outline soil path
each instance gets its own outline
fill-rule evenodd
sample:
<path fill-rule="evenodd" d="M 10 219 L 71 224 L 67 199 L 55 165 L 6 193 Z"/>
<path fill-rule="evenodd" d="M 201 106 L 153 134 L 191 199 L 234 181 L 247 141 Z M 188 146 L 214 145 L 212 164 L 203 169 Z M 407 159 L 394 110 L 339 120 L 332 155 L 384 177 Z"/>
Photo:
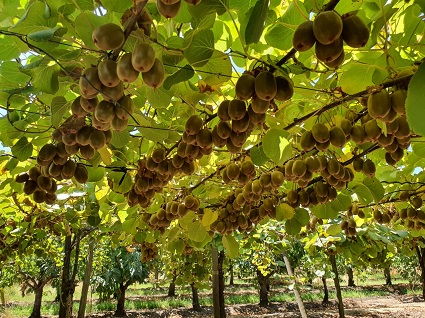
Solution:
<path fill-rule="evenodd" d="M 392 296 L 378 297 L 373 297 L 353 299 L 344 299 L 346 318 L 356 318 L 360 317 L 375 318 L 425 318 L 425 304 L 418 296 L 396 295 Z M 298 310 L 296 303 L 291 302 L 289 303 L 273 303 L 267 308 L 263 308 L 256 305 L 234 305 L 226 307 L 227 317 L 232 318 L 258 317 L 265 318 L 290 318 L 301 317 Z M 128 318 L 188 318 L 192 317 L 197 318 L 213 318 L 212 307 L 204 307 L 200 313 L 187 308 L 155 310 L 128 311 Z M 337 303 L 333 301 L 327 305 L 323 305 L 319 302 L 305 302 L 307 313 L 309 318 L 338 318 Z M 86 318 L 113 318 L 113 313 L 92 314 Z"/>

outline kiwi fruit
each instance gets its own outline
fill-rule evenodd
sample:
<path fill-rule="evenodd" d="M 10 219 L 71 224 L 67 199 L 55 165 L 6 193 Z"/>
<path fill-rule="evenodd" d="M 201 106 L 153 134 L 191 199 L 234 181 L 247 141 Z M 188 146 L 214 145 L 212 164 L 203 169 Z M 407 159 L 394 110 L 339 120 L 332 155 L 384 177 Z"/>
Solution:
<path fill-rule="evenodd" d="M 226 144 L 227 139 L 225 139 L 221 138 L 218 134 L 218 131 L 217 126 L 213 128 L 212 133 L 212 141 L 214 145 L 218 148 L 221 148 L 225 146 Z"/>
<path fill-rule="evenodd" d="M 51 161 L 57 153 L 57 149 L 55 145 L 51 144 L 46 144 L 40 148 L 38 156 L 41 160 L 47 161 Z"/>
<path fill-rule="evenodd" d="M 332 158 L 328 161 L 327 166 L 327 170 L 330 174 L 334 176 L 340 172 L 341 166 L 338 160 L 333 158 Z"/>
<path fill-rule="evenodd" d="M 410 136 L 410 128 L 408 123 L 405 117 L 402 117 L 400 116 L 394 121 L 397 122 L 398 128 L 396 132 L 394 134 L 396 138 L 401 139 L 405 138 L 409 136 Z"/>
<path fill-rule="evenodd" d="M 246 105 L 244 101 L 238 100 L 235 99 L 235 100 L 230 101 L 228 108 L 228 114 L 231 120 L 241 120 L 247 113 L 246 109 Z"/>
<path fill-rule="evenodd" d="M 391 105 L 394 111 L 395 110 L 398 114 L 402 115 L 406 115 L 406 109 L 405 104 L 407 96 L 407 91 L 403 89 L 398 89 L 392 93 L 390 97 L 391 101 Z"/>
<path fill-rule="evenodd" d="M 249 74 L 242 74 L 237 81 L 235 87 L 235 93 L 238 99 L 243 100 L 247 100 L 251 98 L 254 95 L 255 91 L 255 78 L 253 75 Z"/>
<path fill-rule="evenodd" d="M 46 192 L 43 190 L 38 189 L 34 191 L 33 196 L 33 200 L 37 203 L 41 203 L 45 202 L 46 196 Z"/>
<path fill-rule="evenodd" d="M 236 133 L 240 134 L 245 132 L 248 130 L 250 122 L 249 114 L 246 112 L 244 117 L 242 119 L 238 120 L 232 120 L 232 130 Z"/>
<path fill-rule="evenodd" d="M 38 187 L 42 190 L 47 190 L 51 188 L 52 184 L 52 179 L 49 177 L 45 177 L 47 176 L 40 175 L 37 179 L 37 183 Z"/>
<path fill-rule="evenodd" d="M 392 107 L 389 112 L 386 116 L 382 117 L 381 120 L 386 123 L 390 123 L 394 121 L 398 116 L 398 114 Z"/>
<path fill-rule="evenodd" d="M 300 141 L 300 145 L 302 149 L 306 152 L 307 152 L 313 149 L 316 143 L 316 141 L 311 131 L 305 131 L 302 135 Z"/>
<path fill-rule="evenodd" d="M 238 133 L 234 131 L 232 131 L 230 136 L 228 140 L 230 140 L 232 144 L 236 146 L 237 147 L 242 147 L 243 145 L 246 141 L 248 137 L 248 134 L 245 132 Z"/>
<path fill-rule="evenodd" d="M 226 169 L 226 173 L 227 177 L 231 180 L 237 180 L 240 174 L 240 169 L 238 165 L 234 163 L 230 163 L 227 167 Z"/>
<path fill-rule="evenodd" d="M 293 81 L 287 76 L 278 76 L 274 79 L 276 80 L 277 90 L 274 99 L 280 101 L 286 101 L 293 97 L 294 91 L 293 85 L 294 87 Z"/>
<path fill-rule="evenodd" d="M 242 147 L 240 146 L 234 145 L 231 139 L 229 137 L 226 141 L 227 150 L 231 153 L 236 154 L 234 153 L 239 153 L 242 149 Z"/>
<path fill-rule="evenodd" d="M 57 142 L 62 142 L 62 133 L 60 129 L 55 129 L 52 133 L 52 139 L 56 141 Z"/>
<path fill-rule="evenodd" d="M 120 82 L 120 79 L 117 74 L 117 62 L 116 62 L 112 60 L 104 60 L 98 64 L 98 75 L 101 82 L 104 86 L 109 87 L 113 87 L 117 86 Z"/>
<path fill-rule="evenodd" d="M 100 92 L 102 83 L 101 82 L 98 75 L 98 71 L 97 67 L 90 67 L 85 70 L 80 78 L 79 83 L 80 94 L 85 98 L 98 94 Z"/>
<path fill-rule="evenodd" d="M 265 71 L 263 71 L 259 73 L 255 79 L 255 93 L 257 97 L 263 100 L 268 101 L 272 100 L 275 96 L 277 92 L 277 85 L 275 77 L 272 72 Z"/>
<path fill-rule="evenodd" d="M 181 4 L 181 0 L 180 0 L 173 4 L 166 4 L 162 1 L 161 0 L 157 0 L 157 9 L 159 13 L 163 16 L 168 19 L 172 19 L 172 18 L 176 17 L 179 12 Z"/>
<path fill-rule="evenodd" d="M 354 142 L 358 144 L 362 144 L 365 142 L 366 138 L 366 133 L 362 125 L 355 125 L 353 127 L 352 125 L 351 135 L 350 133 L 351 138 Z"/>
<path fill-rule="evenodd" d="M 277 170 L 274 170 L 271 174 L 271 181 L 272 185 L 276 188 L 281 186 L 283 183 L 285 179 L 285 178 L 282 172 Z"/>
<path fill-rule="evenodd" d="M 201 129 L 196 135 L 196 140 L 199 147 L 204 148 L 208 148 L 212 146 L 212 135 L 211 131 L 207 128 L 203 128 L 205 129 Z"/>
<path fill-rule="evenodd" d="M 130 118 L 134 111 L 134 105 L 133 101 L 130 96 L 131 95 L 125 95 L 120 99 L 119 99 L 115 106 L 115 116 L 121 119 L 121 120 L 125 120 Z"/>
<path fill-rule="evenodd" d="M 374 163 L 370 159 L 366 159 L 363 164 L 362 169 L 363 173 L 367 176 L 369 177 L 373 177 L 374 176 L 376 171 L 376 167 Z"/>
<path fill-rule="evenodd" d="M 80 96 L 80 99 L 79 99 L 81 107 L 88 113 L 90 113 L 94 111 L 98 103 L 98 101 L 97 97 L 95 97 L 91 99 L 87 99 Z"/>
<path fill-rule="evenodd" d="M 134 48 L 131 58 L 131 62 L 134 69 L 139 72 L 146 72 L 150 70 L 153 66 L 155 62 L 155 51 L 151 45 L 147 43 L 138 43 Z"/>
<path fill-rule="evenodd" d="M 329 134 L 330 138 L 329 139 L 331 144 L 336 147 L 342 148 L 346 142 L 346 137 L 344 132 L 341 127 L 337 126 L 335 126 L 330 129 Z"/>
<path fill-rule="evenodd" d="M 189 158 L 194 159 L 198 156 L 199 152 L 199 147 L 195 145 L 191 144 L 188 144 L 186 145 L 185 156 Z"/>
<path fill-rule="evenodd" d="M 319 171 L 320 169 L 320 162 L 317 157 L 310 156 L 305 159 L 305 162 L 307 170 L 313 173 Z"/>
<path fill-rule="evenodd" d="M 251 176 L 255 174 L 255 166 L 251 160 L 245 160 L 245 161 L 241 163 L 240 169 L 242 173 L 248 176 Z"/>
<path fill-rule="evenodd" d="M 391 157 L 397 162 L 399 161 L 403 158 L 404 154 L 404 150 L 402 148 L 398 147 L 394 152 L 390 153 Z"/>
<path fill-rule="evenodd" d="M 23 183 L 27 181 L 28 179 L 29 181 L 29 176 L 27 172 L 23 172 L 25 173 L 21 173 L 15 177 L 15 181 L 18 183 Z"/>
<path fill-rule="evenodd" d="M 41 172 L 39 167 L 35 166 L 33 167 L 31 167 L 28 172 L 29 178 L 30 179 L 36 181 L 39 175 L 40 177 L 41 173 Z"/>
<path fill-rule="evenodd" d="M 128 125 L 128 119 L 121 119 L 116 116 L 115 115 L 111 122 L 111 128 L 116 131 L 122 131 L 126 129 Z"/>
<path fill-rule="evenodd" d="M 165 76 L 165 70 L 162 61 L 157 58 L 156 57 L 153 65 L 149 71 L 145 72 L 142 73 L 142 77 L 145 84 L 155 89 L 161 86 L 164 80 Z"/>
<path fill-rule="evenodd" d="M 302 177 L 306 172 L 307 171 L 307 167 L 304 161 L 300 159 L 298 159 L 294 161 L 292 168 L 292 174 L 298 177 Z"/>
<path fill-rule="evenodd" d="M 165 160 L 166 156 L 166 152 L 164 148 L 156 148 L 152 153 L 151 157 L 152 159 L 155 163 L 159 163 Z"/>
<path fill-rule="evenodd" d="M 258 97 L 254 97 L 252 100 L 251 106 L 254 113 L 255 112 L 257 114 L 265 114 L 269 108 L 270 106 L 270 101 L 262 100 L 262 99 Z"/>
<path fill-rule="evenodd" d="M 378 126 L 377 121 L 378 120 L 374 119 L 369 121 L 363 125 L 366 135 L 368 139 L 373 141 L 377 140 L 380 136 L 382 132 L 381 128 Z"/>
<path fill-rule="evenodd" d="M 94 115 L 98 121 L 99 121 L 103 123 L 110 123 L 115 116 L 115 105 L 112 103 L 105 101 L 101 101 L 97 106 L 95 110 Z"/>
<path fill-rule="evenodd" d="M 81 106 L 80 99 L 82 97 L 78 96 L 73 102 L 71 105 L 71 111 L 73 115 L 73 116 L 81 118 L 82 117 L 84 117 L 89 113 Z"/>
<path fill-rule="evenodd" d="M 218 136 L 222 139 L 226 139 L 229 138 L 232 131 L 232 129 L 230 125 L 226 122 L 225 122 L 222 121 L 217 124 L 217 132 Z"/>
<path fill-rule="evenodd" d="M 120 81 L 118 85 L 114 87 L 110 87 L 104 86 L 102 85 L 101 89 L 101 93 L 104 100 L 110 102 L 116 102 L 122 98 L 124 94 L 124 86 L 122 82 Z"/>
<path fill-rule="evenodd" d="M 384 117 L 390 112 L 391 106 L 391 99 L 389 94 L 387 90 L 385 89 L 384 89 L 380 91 L 369 95 L 367 103 L 367 107 L 369 115 L 373 118 L 380 118 Z"/>
<path fill-rule="evenodd" d="M 97 130 L 93 130 L 89 138 L 89 145 L 94 149 L 99 149 L 103 147 L 106 143 L 106 139 L 104 133 L 101 131 Z"/>
<path fill-rule="evenodd" d="M 217 109 L 217 115 L 220 119 L 222 121 L 228 121 L 231 119 L 228 113 L 228 109 L 230 104 L 230 100 L 226 100 L 222 101 Z"/>
<path fill-rule="evenodd" d="M 185 162 L 181 168 L 183 173 L 187 175 L 193 175 L 191 174 L 195 173 L 197 167 L 196 166 L 195 162 Z"/>
<path fill-rule="evenodd" d="M 336 12 L 332 11 L 326 11 L 317 15 L 314 21 L 312 26 L 314 35 L 317 41 L 316 47 L 318 43 L 325 45 L 331 44 L 335 41 L 340 37 L 343 30 L 343 22 L 340 16 Z"/>
<path fill-rule="evenodd" d="M 324 45 L 326 44 L 321 44 L 320 42 L 316 43 L 315 50 L 316 57 L 321 61 L 325 63 L 330 63 L 334 61 L 342 54 L 343 50 L 343 42 L 341 38 L 339 38 L 330 44 Z"/>
<path fill-rule="evenodd" d="M 91 159 L 93 157 L 95 153 L 95 149 L 90 146 L 90 144 L 83 146 L 81 146 L 79 150 L 82 157 L 87 160 Z"/>
<path fill-rule="evenodd" d="M 129 53 L 125 53 L 119 60 L 117 64 L 116 72 L 119 79 L 125 83 L 131 83 L 138 79 L 139 73 L 139 71 L 135 69 L 134 68 L 132 64 L 132 54 L 130 51 Z"/>
<path fill-rule="evenodd" d="M 66 178 L 64 179 L 69 179 L 73 177 L 75 173 L 76 167 L 76 165 L 74 161 L 73 160 L 69 160 L 63 165 L 62 170 L 62 175 Z"/>
<path fill-rule="evenodd" d="M 88 173 L 87 168 L 83 165 L 79 163 L 80 164 L 77 164 L 74 175 L 76 181 L 80 183 L 86 183 L 88 180 Z"/>
<path fill-rule="evenodd" d="M 65 145 L 65 149 L 68 154 L 71 155 L 78 153 L 79 147 L 79 146 L 77 143 L 73 145 Z M 67 157 L 61 157 L 63 159 Z"/>
<path fill-rule="evenodd" d="M 185 132 L 189 135 L 194 135 L 198 134 L 201 130 L 203 125 L 203 121 L 197 114 L 190 116 L 186 122 L 185 127 Z"/>
<path fill-rule="evenodd" d="M 252 104 L 250 104 L 247 111 L 248 113 L 250 123 L 254 124 L 255 125 L 259 125 L 263 124 L 266 120 L 266 114 L 264 113 L 258 113 L 254 112 L 253 107 L 252 109 Z M 250 127 L 247 128 L 250 129 Z"/>
<path fill-rule="evenodd" d="M 316 42 L 316 38 L 313 31 L 313 22 L 308 20 L 300 24 L 296 29 L 293 35 L 292 41 L 293 45 L 293 46 L 297 51 L 302 52 L 306 51 L 313 47 Z"/>
<path fill-rule="evenodd" d="M 124 33 L 120 26 L 116 24 L 112 23 L 106 23 L 95 28 L 92 34 L 92 39 L 94 43 L 99 49 L 104 50 L 114 50 L 119 48 L 123 45 L 125 38 Z"/>
<path fill-rule="evenodd" d="M 357 48 L 364 47 L 368 41 L 369 37 L 369 30 L 364 22 L 356 15 L 350 15 L 342 18 L 343 26 L 341 36 L 346 44 L 353 48 Z"/>
<path fill-rule="evenodd" d="M 329 130 L 327 126 L 321 123 L 317 123 L 312 127 L 311 131 L 313 138 L 319 143 L 324 143 L 328 141 L 329 141 L 330 135 L 330 134 Z"/>
<path fill-rule="evenodd" d="M 324 62 L 325 65 L 330 68 L 336 68 L 338 67 L 344 62 L 345 58 L 345 53 L 343 49 L 342 51 L 338 57 L 332 61 L 328 62 Z"/>

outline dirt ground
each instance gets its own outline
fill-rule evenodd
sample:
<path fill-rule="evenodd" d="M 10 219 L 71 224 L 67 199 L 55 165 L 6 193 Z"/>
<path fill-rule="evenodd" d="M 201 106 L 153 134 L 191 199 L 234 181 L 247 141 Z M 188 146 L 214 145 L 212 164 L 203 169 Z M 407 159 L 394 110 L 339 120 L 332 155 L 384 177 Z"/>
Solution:
<path fill-rule="evenodd" d="M 345 315 L 346 318 L 366 317 L 371 318 L 425 318 L 425 303 L 417 296 L 395 295 L 393 296 L 360 298 L 358 299 L 344 299 Z M 263 308 L 256 305 L 238 305 L 226 306 L 227 317 L 237 318 L 254 317 L 274 318 L 301 317 L 295 302 L 288 303 L 273 303 L 267 308 Z M 187 318 L 191 317 L 202 318 L 212 318 L 213 314 L 212 307 L 204 307 L 200 313 L 187 308 L 156 310 L 150 310 L 128 311 L 128 318 Z M 322 305 L 321 302 L 305 302 L 308 318 L 335 318 L 339 317 L 336 301 L 332 301 L 327 305 Z M 113 317 L 113 313 L 104 313 L 87 316 L 87 318 L 109 318 Z"/>

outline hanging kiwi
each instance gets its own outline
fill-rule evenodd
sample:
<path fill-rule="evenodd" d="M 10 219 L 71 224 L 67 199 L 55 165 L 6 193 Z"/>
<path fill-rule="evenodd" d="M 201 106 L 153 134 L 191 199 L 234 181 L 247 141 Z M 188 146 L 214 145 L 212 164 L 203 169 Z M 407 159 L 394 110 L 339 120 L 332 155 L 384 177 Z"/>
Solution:
<path fill-rule="evenodd" d="M 255 78 L 253 75 L 245 73 L 240 77 L 238 79 L 235 86 L 235 93 L 238 99 L 243 100 L 247 100 L 251 98 L 254 95 L 255 91 Z"/>
<path fill-rule="evenodd" d="M 239 100 L 235 99 L 235 100 L 230 101 L 228 108 L 228 114 L 231 120 L 240 120 L 247 114 L 246 109 L 246 105 L 244 101 Z"/>
<path fill-rule="evenodd" d="M 121 27 L 113 23 L 107 23 L 102 25 L 95 28 L 92 34 L 92 39 L 94 43 L 99 49 L 104 50 L 114 50 L 119 48 L 123 45 L 125 38 L 124 33 Z"/>
<path fill-rule="evenodd" d="M 120 81 L 118 85 L 114 87 L 110 87 L 104 86 L 102 85 L 101 89 L 101 93 L 104 100 L 107 101 L 112 102 L 116 102 L 120 99 L 121 99 L 124 94 L 124 87 L 123 82 Z"/>
<path fill-rule="evenodd" d="M 369 30 L 365 23 L 356 15 L 349 15 L 342 18 L 343 26 L 341 36 L 345 43 L 351 47 L 356 48 L 364 47 L 368 41 L 369 37 Z"/>
<path fill-rule="evenodd" d="M 343 23 L 340 16 L 336 12 L 332 11 L 326 11 L 317 15 L 313 23 L 313 32 L 315 37 L 317 41 L 316 46 L 319 42 L 324 45 L 328 45 L 332 43 L 339 38 L 343 30 Z"/>
<path fill-rule="evenodd" d="M 203 125 L 203 121 L 202 118 L 195 114 L 195 115 L 190 116 L 185 125 L 185 132 L 189 135 L 195 135 L 201 130 Z"/>
<path fill-rule="evenodd" d="M 94 115 L 99 122 L 103 123 L 110 123 L 115 116 L 115 105 L 112 103 L 102 100 L 97 106 L 95 110 Z"/>
<path fill-rule="evenodd" d="M 287 76 L 278 76 L 274 79 L 276 80 L 277 90 L 274 99 L 280 101 L 286 101 L 293 97 L 294 91 L 293 85 L 294 87 L 293 81 Z"/>
<path fill-rule="evenodd" d="M 107 59 L 99 63 L 98 68 L 98 75 L 101 82 L 104 86 L 109 87 L 113 87 L 117 86 L 120 82 L 120 79 L 117 74 L 117 62 Z"/>
<path fill-rule="evenodd" d="M 165 74 L 165 70 L 162 61 L 155 57 L 155 61 L 152 67 L 149 71 L 142 73 L 142 77 L 145 84 L 153 88 L 159 88 L 162 84 L 164 80 Z"/>
<path fill-rule="evenodd" d="M 222 121 L 228 121 L 231 119 L 228 113 L 228 109 L 231 101 L 229 100 L 225 100 L 221 102 L 217 109 L 217 115 L 220 119 Z"/>
<path fill-rule="evenodd" d="M 166 4 L 161 0 L 157 0 L 157 8 L 159 13 L 163 16 L 168 19 L 172 19 L 172 18 L 176 17 L 179 12 L 181 4 L 181 0 L 178 1 L 173 4 Z"/>
<path fill-rule="evenodd" d="M 328 127 L 322 123 L 317 123 L 312 127 L 311 131 L 313 138 L 319 143 L 324 143 L 328 141 L 330 137 L 330 135 Z"/>
<path fill-rule="evenodd" d="M 255 79 L 255 93 L 257 97 L 263 100 L 268 101 L 272 100 L 275 96 L 277 92 L 277 86 L 275 77 L 272 72 L 265 71 L 263 71 L 259 73 Z"/>
<path fill-rule="evenodd" d="M 121 57 L 117 63 L 117 68 L 116 70 L 118 78 L 125 83 L 131 83 L 135 81 L 138 77 L 140 72 L 133 68 L 132 61 L 132 54 L 133 53 L 129 52 L 127 53 L 126 53 L 122 56 Z"/>
<path fill-rule="evenodd" d="M 316 42 L 316 38 L 314 34 L 313 27 L 313 22 L 311 21 L 306 21 L 297 26 L 292 39 L 293 46 L 297 51 L 302 52 L 306 51 L 313 47 Z"/>
<path fill-rule="evenodd" d="M 85 70 L 80 78 L 79 83 L 80 95 L 87 99 L 94 98 L 101 90 L 102 83 L 101 82 L 98 75 L 98 71 L 97 67 L 90 67 Z"/>
<path fill-rule="evenodd" d="M 385 116 L 390 112 L 391 106 L 391 101 L 390 96 L 387 90 L 385 89 L 382 90 L 369 95 L 367 103 L 367 107 L 369 115 L 373 118 L 381 118 Z"/>
<path fill-rule="evenodd" d="M 132 100 L 130 95 L 125 95 L 120 99 L 117 101 L 115 108 L 115 116 L 123 120 L 126 120 L 130 118 L 134 111 L 134 105 L 133 100 Z"/>
<path fill-rule="evenodd" d="M 143 42 L 144 43 L 138 43 L 135 47 L 132 53 L 131 60 L 131 61 L 133 68 L 139 72 L 146 72 L 150 70 L 153 66 L 155 62 L 155 51 L 151 45 Z"/>
<path fill-rule="evenodd" d="M 337 38 L 336 40 L 329 44 L 316 43 L 315 50 L 316 57 L 321 61 L 325 63 L 330 63 L 337 59 L 342 53 L 343 51 L 343 42 L 341 38 Z"/>

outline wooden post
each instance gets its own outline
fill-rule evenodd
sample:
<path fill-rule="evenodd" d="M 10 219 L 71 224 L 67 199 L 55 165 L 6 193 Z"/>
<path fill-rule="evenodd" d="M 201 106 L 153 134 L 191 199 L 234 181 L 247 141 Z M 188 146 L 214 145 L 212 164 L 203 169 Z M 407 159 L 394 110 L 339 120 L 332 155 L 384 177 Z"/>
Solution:
<path fill-rule="evenodd" d="M 85 316 L 85 312 L 87 301 L 88 291 L 90 284 L 90 278 L 92 269 L 93 257 L 94 244 L 94 240 L 92 239 L 89 244 L 87 260 L 87 263 L 84 275 L 83 284 L 82 288 L 80 301 L 79 305 L 78 318 L 84 318 Z"/>
<path fill-rule="evenodd" d="M 342 296 L 339 278 L 336 261 L 336 258 L 334 254 L 331 254 L 330 257 L 331 264 L 332 266 L 332 270 L 334 274 L 334 283 L 336 291 L 338 301 L 338 305 L 339 317 L 341 318 L 345 318 L 344 305 L 343 306 Z"/>

